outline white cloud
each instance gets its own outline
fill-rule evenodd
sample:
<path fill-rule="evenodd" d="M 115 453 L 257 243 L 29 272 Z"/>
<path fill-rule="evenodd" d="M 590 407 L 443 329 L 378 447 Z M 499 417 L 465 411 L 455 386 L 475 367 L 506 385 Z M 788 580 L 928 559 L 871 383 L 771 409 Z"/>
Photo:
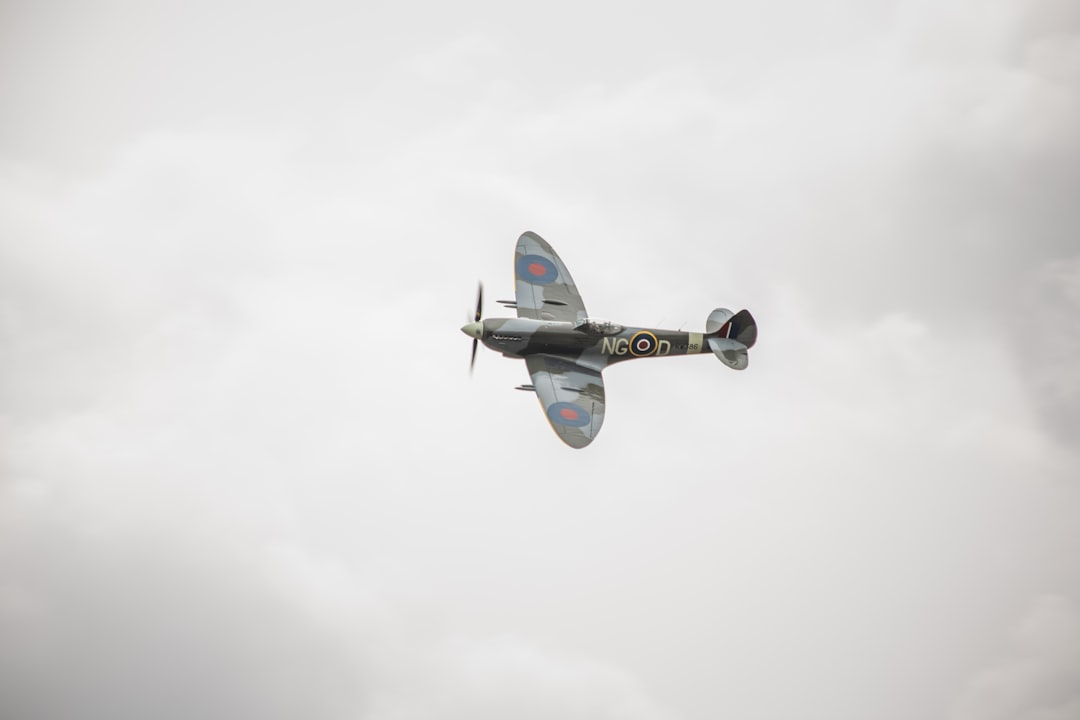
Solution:
<path fill-rule="evenodd" d="M 994 666 L 985 644 L 1020 603 L 1051 586 L 1074 598 L 1079 548 L 1074 421 L 1077 96 L 1071 57 L 1075 26 L 1065 7 L 836 4 L 830 8 L 649 9 L 640 14 L 583 8 L 570 25 L 550 6 L 529 17 L 500 14 L 344 12 L 332 28 L 305 11 L 268 8 L 249 24 L 240 8 L 225 8 L 201 45 L 202 11 L 172 14 L 95 15 L 85 30 L 40 23 L 19 83 L 0 73 L 26 114 L 6 121 L 0 171 L 0 636 L 0 700 L 6 716 L 69 716 L 89 703 L 105 716 L 518 717 L 746 717 L 911 718 L 941 713 L 974 666 L 992 668 L 965 692 L 956 712 L 982 713 L 990 696 L 1016 699 L 1017 712 L 1074 713 L 1073 700 L 1027 702 L 1057 680 L 1045 637 Z M 482 277 L 492 298 L 509 296 L 511 242 L 527 227 L 547 236 L 571 266 L 591 310 L 619 321 L 700 327 L 713 306 L 750 307 L 763 332 L 746 374 L 729 373 L 710 357 L 631 364 L 608 373 L 609 413 L 603 436 L 586 452 L 568 456 L 528 396 L 508 389 L 526 379 L 522 365 L 485 352 L 467 383 L 468 340 L 456 330 Z M 1032 610 L 1036 627 L 1066 627 L 1049 600 Z"/>
<path fill-rule="evenodd" d="M 1046 595 L 1033 600 L 1015 631 L 1010 655 L 974 677 L 957 700 L 950 716 L 953 720 L 1066 720 L 1077 717 L 1080 710 L 1080 616 L 1075 601 L 1061 595 Z"/>
<path fill-rule="evenodd" d="M 500 636 L 481 640 L 460 638 L 447 641 L 426 653 L 428 673 L 403 678 L 397 692 L 383 698 L 371 716 L 378 720 L 409 720 L 425 718 L 452 720 L 472 718 L 577 718 L 661 719 L 672 716 L 643 693 L 636 683 L 624 673 L 599 663 L 553 655 L 517 638 Z"/>

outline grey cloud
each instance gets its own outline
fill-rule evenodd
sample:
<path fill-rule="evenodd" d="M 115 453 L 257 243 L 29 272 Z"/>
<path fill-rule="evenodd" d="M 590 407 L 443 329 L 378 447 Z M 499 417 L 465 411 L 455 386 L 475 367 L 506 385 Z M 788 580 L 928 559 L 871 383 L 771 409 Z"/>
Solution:
<path fill-rule="evenodd" d="M 1063 633 L 1079 587 L 1075 440 L 1077 103 L 1075 4 L 1000 1 L 701 9 L 689 4 L 642 11 L 546 7 L 533 13 L 458 6 L 407 16 L 394 9 L 263 7 L 105 8 L 57 17 L 27 4 L 0 26 L 0 91 L 11 100 L 0 134 L 0 694 L 4 717 L 181 714 L 336 717 L 754 717 L 903 718 L 992 713 L 992 697 L 1007 697 L 1014 718 L 1073 714 L 1071 660 L 1044 637 L 1000 655 L 993 640 L 1032 596 L 1060 593 L 1033 606 L 1034 625 Z M 493 297 L 510 293 L 512 240 L 525 228 L 541 232 L 567 261 L 591 310 L 616 321 L 698 326 L 716 305 L 749 306 L 763 330 L 749 371 L 735 376 L 709 357 L 639 364 L 606 375 L 610 408 L 602 441 L 569 462 L 530 396 L 508 390 L 526 379 L 522 365 L 486 353 L 467 383 L 468 344 L 457 331 L 480 277 Z"/>
<path fill-rule="evenodd" d="M 1017 328 L 1017 336 L 1024 339 L 1016 344 L 1016 362 L 1020 372 L 1032 389 L 1037 403 L 1049 426 L 1065 444 L 1072 446 L 1080 435 L 1080 345 L 1080 257 L 1051 261 L 1031 272 L 1023 280 L 1016 314 L 1012 316 Z"/>
<path fill-rule="evenodd" d="M 233 717 L 254 712 L 264 717 L 292 717 L 307 714 L 323 717 L 347 717 L 363 711 L 369 692 L 363 657 L 357 657 L 356 643 L 341 642 L 342 627 L 325 627 L 301 613 L 270 585 L 259 548 L 224 542 L 209 547 L 168 531 L 108 532 L 105 538 L 92 527 L 73 527 L 32 514 L 20 508 L 30 527 L 24 532 L 5 531 L 3 560 L 5 605 L 0 624 L 5 640 L 0 656 L 4 715 L 11 718 L 128 717 L 151 715 L 158 717 Z"/>
<path fill-rule="evenodd" d="M 241 523 L 219 524 L 193 513 L 181 521 L 176 508 L 185 498 L 127 500 L 147 523 L 125 528 L 109 519 L 107 510 L 61 486 L 43 494 L 38 483 L 27 480 L 8 488 L 0 557 L 0 629 L 6 641 L 0 649 L 0 704 L 6 717 L 232 717 L 254 713 L 261 717 L 380 718 L 548 717 L 653 718 L 666 716 L 626 673 L 605 664 L 544 651 L 525 638 L 488 638 L 450 633 L 410 615 L 408 603 L 396 607 L 383 592 L 377 569 L 356 569 L 355 564 L 313 554 L 287 537 L 272 539 Z"/>
<path fill-rule="evenodd" d="M 1080 618 L 1075 601 L 1059 595 L 1047 595 L 1034 599 L 1015 631 L 1011 655 L 975 676 L 957 700 L 950 717 L 954 720 L 1063 720 L 1076 717 L 1080 709 Z"/>

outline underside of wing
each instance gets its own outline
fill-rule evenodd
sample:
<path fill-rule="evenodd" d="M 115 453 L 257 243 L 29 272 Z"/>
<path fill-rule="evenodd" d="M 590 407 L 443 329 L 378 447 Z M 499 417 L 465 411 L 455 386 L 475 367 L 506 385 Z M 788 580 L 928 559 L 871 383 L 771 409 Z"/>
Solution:
<path fill-rule="evenodd" d="M 549 244 L 534 232 L 525 232 L 518 240 L 515 253 L 515 283 L 517 316 L 534 319 L 577 322 L 587 316 L 584 304 L 570 274 L 561 260 Z"/>
<path fill-rule="evenodd" d="M 562 441 L 574 448 L 582 448 L 590 444 L 600 430 L 603 422 L 605 409 L 605 394 L 601 373 L 564 358 L 550 355 L 531 355 L 526 357 L 526 363 L 534 387 L 549 423 Z"/>

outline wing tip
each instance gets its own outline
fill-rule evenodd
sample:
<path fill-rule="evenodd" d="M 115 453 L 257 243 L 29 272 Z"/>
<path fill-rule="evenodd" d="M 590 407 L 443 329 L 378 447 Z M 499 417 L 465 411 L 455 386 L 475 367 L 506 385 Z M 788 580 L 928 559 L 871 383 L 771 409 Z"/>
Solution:
<path fill-rule="evenodd" d="M 568 446 L 574 449 L 582 449 L 590 445 L 595 438 L 595 436 L 590 437 L 582 433 L 567 433 L 556 431 L 557 436 Z"/>
<path fill-rule="evenodd" d="M 528 229 L 527 231 L 523 232 L 519 238 L 519 243 L 525 240 L 531 240 L 539 244 L 543 248 L 548 251 L 554 252 L 553 251 L 549 243 L 545 240 L 537 233 Z"/>

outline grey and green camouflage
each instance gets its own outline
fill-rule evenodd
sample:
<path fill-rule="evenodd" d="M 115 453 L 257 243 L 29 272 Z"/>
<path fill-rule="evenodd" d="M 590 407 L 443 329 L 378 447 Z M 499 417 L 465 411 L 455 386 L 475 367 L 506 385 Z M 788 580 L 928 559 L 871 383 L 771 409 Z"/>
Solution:
<path fill-rule="evenodd" d="M 516 300 L 500 302 L 516 309 L 518 318 L 489 318 L 464 325 L 461 331 L 506 356 L 525 359 L 532 382 L 520 388 L 535 391 L 551 427 L 565 443 L 575 448 L 585 447 L 597 436 L 604 420 L 605 397 L 601 372 L 609 365 L 631 359 L 713 353 L 727 366 L 741 370 L 748 366 L 748 349 L 756 343 L 756 323 L 747 309 L 736 313 L 719 307 L 709 315 L 705 332 L 689 332 L 627 326 L 589 318 L 573 279 L 560 258 L 546 241 L 533 232 L 525 232 L 518 240 L 514 261 Z"/>

